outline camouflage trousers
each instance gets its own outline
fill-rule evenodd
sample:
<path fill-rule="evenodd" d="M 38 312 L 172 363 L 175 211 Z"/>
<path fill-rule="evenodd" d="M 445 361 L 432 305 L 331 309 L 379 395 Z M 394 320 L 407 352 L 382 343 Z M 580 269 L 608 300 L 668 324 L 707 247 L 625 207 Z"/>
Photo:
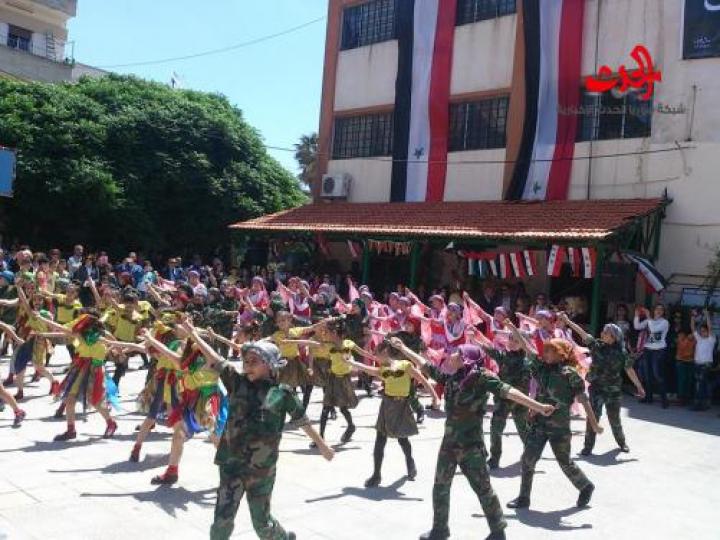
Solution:
<path fill-rule="evenodd" d="M 621 446 L 625 444 L 625 437 L 620 418 L 621 398 L 621 394 L 603 392 L 602 390 L 595 390 L 591 385 L 589 393 L 590 404 L 598 421 L 601 417 L 604 404 L 606 409 L 611 429 L 616 442 Z M 587 421 L 584 447 L 591 450 L 594 446 L 597 434 L 593 431 L 589 422 Z"/>
<path fill-rule="evenodd" d="M 535 467 L 542 454 L 545 444 L 549 442 L 556 459 L 563 472 L 577 489 L 581 490 L 590 484 L 590 481 L 570 457 L 571 445 L 571 434 L 569 429 L 563 430 L 549 428 L 536 422 L 531 422 L 526 437 L 525 448 L 522 458 L 522 475 L 520 497 L 530 497 Z"/>
<path fill-rule="evenodd" d="M 491 437 L 490 456 L 499 460 L 502 452 L 502 435 L 504 431 L 509 413 L 512 413 L 514 423 L 521 439 L 524 443 L 526 437 L 528 412 L 525 407 L 505 399 L 497 399 L 494 405 L 494 409 L 491 421 Z"/>
<path fill-rule="evenodd" d="M 241 475 L 229 474 L 220 467 L 220 483 L 217 493 L 217 499 L 213 523 L 210 534 L 211 540 L 224 540 L 229 539 L 233 531 L 236 514 L 243 496 L 247 491 L 247 498 L 252 524 L 259 538 L 263 540 L 287 540 L 288 536 L 286 532 L 270 513 L 270 506 L 275 477 L 275 468 L 265 475 Z"/>
<path fill-rule="evenodd" d="M 500 503 L 491 486 L 489 473 L 486 463 L 486 452 L 482 439 L 474 446 L 459 446 L 446 437 L 443 441 L 438 455 L 433 492 L 433 507 L 434 513 L 433 530 L 440 531 L 448 531 L 449 508 L 451 487 L 458 465 L 478 498 L 488 522 L 491 531 L 501 531 L 507 526 Z"/>

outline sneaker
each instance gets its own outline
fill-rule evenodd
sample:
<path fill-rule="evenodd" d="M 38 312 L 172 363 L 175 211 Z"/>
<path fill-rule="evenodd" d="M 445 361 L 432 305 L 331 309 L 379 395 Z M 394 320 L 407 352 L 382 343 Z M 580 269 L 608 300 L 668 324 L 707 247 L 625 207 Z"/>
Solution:
<path fill-rule="evenodd" d="M 22 409 L 18 409 L 14 416 L 13 427 L 15 428 L 19 427 L 22 423 L 26 416 L 26 412 Z"/>
<path fill-rule="evenodd" d="M 581 490 L 577 502 L 577 507 L 586 507 L 590 501 L 595 488 L 593 484 L 590 484 Z"/>
<path fill-rule="evenodd" d="M 105 432 L 103 436 L 104 439 L 107 439 L 112 438 L 116 431 L 117 431 L 118 427 L 117 423 L 112 420 L 107 423 L 107 424 Z"/>
<path fill-rule="evenodd" d="M 62 442 L 77 438 L 76 430 L 69 430 L 55 437 L 54 436 L 54 441 L 57 442 Z"/>
<path fill-rule="evenodd" d="M 341 438 L 341 443 L 346 443 L 350 441 L 356 429 L 355 425 L 349 425 L 343 434 Z"/>
<path fill-rule="evenodd" d="M 620 451 L 624 453 L 628 453 L 631 451 L 626 443 L 624 443 L 619 446 Z"/>
<path fill-rule="evenodd" d="M 380 485 L 381 481 L 381 477 L 378 475 L 373 474 L 372 476 L 365 481 L 364 486 L 367 488 L 372 488 L 377 487 Z"/>
<path fill-rule="evenodd" d="M 165 472 L 161 475 L 156 476 L 152 478 L 151 483 L 153 485 L 171 485 L 176 483 L 179 479 L 178 474 Z"/>
<path fill-rule="evenodd" d="M 530 504 L 530 498 L 521 496 L 507 503 L 507 507 L 512 509 L 516 509 L 529 508 Z"/>

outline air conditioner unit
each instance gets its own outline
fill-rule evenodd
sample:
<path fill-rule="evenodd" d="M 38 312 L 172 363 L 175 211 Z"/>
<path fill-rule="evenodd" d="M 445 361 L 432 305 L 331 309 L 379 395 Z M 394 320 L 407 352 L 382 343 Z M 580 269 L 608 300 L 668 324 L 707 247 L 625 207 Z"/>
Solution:
<path fill-rule="evenodd" d="M 344 173 L 339 174 L 327 174 L 322 177 L 321 188 L 321 198 L 334 199 L 347 198 L 349 195 L 352 178 L 350 174 Z"/>

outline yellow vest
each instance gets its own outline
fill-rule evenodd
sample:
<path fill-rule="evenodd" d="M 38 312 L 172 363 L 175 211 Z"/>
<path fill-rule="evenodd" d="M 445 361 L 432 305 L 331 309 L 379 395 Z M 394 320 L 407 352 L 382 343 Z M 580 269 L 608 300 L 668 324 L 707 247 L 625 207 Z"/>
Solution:
<path fill-rule="evenodd" d="M 411 381 L 411 363 L 408 361 L 393 362 L 392 367 L 384 367 L 379 371 L 384 384 L 385 394 L 390 397 L 408 397 L 410 393 Z"/>

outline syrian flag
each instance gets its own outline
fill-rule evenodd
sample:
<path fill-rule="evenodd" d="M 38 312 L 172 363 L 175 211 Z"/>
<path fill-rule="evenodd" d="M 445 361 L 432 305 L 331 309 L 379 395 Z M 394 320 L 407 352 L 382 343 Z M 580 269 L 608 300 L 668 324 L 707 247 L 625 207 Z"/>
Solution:
<path fill-rule="evenodd" d="M 583 247 L 581 251 L 583 263 L 583 277 L 587 279 L 594 278 L 597 272 L 597 253 L 595 248 Z"/>
<path fill-rule="evenodd" d="M 535 257 L 533 253 L 527 249 L 522 252 L 526 269 L 526 273 L 528 277 L 533 277 L 537 275 L 537 266 Z"/>
<path fill-rule="evenodd" d="M 521 5 L 525 54 L 524 77 L 526 100 L 522 140 L 514 166 L 511 182 L 505 197 L 510 200 L 565 200 L 568 196 L 578 117 L 571 111 L 577 111 L 580 104 L 580 91 L 584 10 L 585 0 L 523 0 Z"/>
<path fill-rule="evenodd" d="M 501 253 L 499 256 L 499 271 L 501 279 L 507 279 L 509 276 L 510 268 L 510 264 L 509 255 L 506 253 Z"/>
<path fill-rule="evenodd" d="M 498 263 L 496 259 L 493 259 L 487 262 L 489 262 L 490 269 L 494 277 L 498 277 L 499 275 L 498 267 Z"/>
<path fill-rule="evenodd" d="M 403 0 L 397 3 L 396 18 L 398 33 L 398 67 L 394 123 L 394 144 L 391 189 L 391 202 L 443 201 L 444 196 L 447 165 L 447 144 L 449 132 L 449 103 L 457 0 Z"/>
<path fill-rule="evenodd" d="M 564 260 L 565 256 L 565 248 L 557 245 L 553 245 L 550 251 L 548 256 L 547 269 L 547 275 L 553 277 L 559 277 Z"/>
<path fill-rule="evenodd" d="M 662 274 L 657 270 L 651 262 L 647 259 L 638 255 L 630 254 L 624 254 L 624 256 L 628 262 L 637 264 L 640 275 L 645 282 L 648 288 L 656 293 L 659 293 L 665 289 L 668 284 Z"/>
<path fill-rule="evenodd" d="M 362 249 L 359 244 L 356 243 L 349 240 L 347 240 L 347 243 L 350 254 L 353 259 L 358 259 L 361 253 L 362 253 Z"/>
<path fill-rule="evenodd" d="M 581 255 L 579 248 L 569 247 L 568 250 L 568 256 L 572 271 L 574 277 L 580 277 L 580 273 Z"/>
<path fill-rule="evenodd" d="M 513 271 L 515 277 L 525 277 L 526 273 L 522 254 L 519 252 L 515 252 L 510 254 L 510 261 Z"/>

